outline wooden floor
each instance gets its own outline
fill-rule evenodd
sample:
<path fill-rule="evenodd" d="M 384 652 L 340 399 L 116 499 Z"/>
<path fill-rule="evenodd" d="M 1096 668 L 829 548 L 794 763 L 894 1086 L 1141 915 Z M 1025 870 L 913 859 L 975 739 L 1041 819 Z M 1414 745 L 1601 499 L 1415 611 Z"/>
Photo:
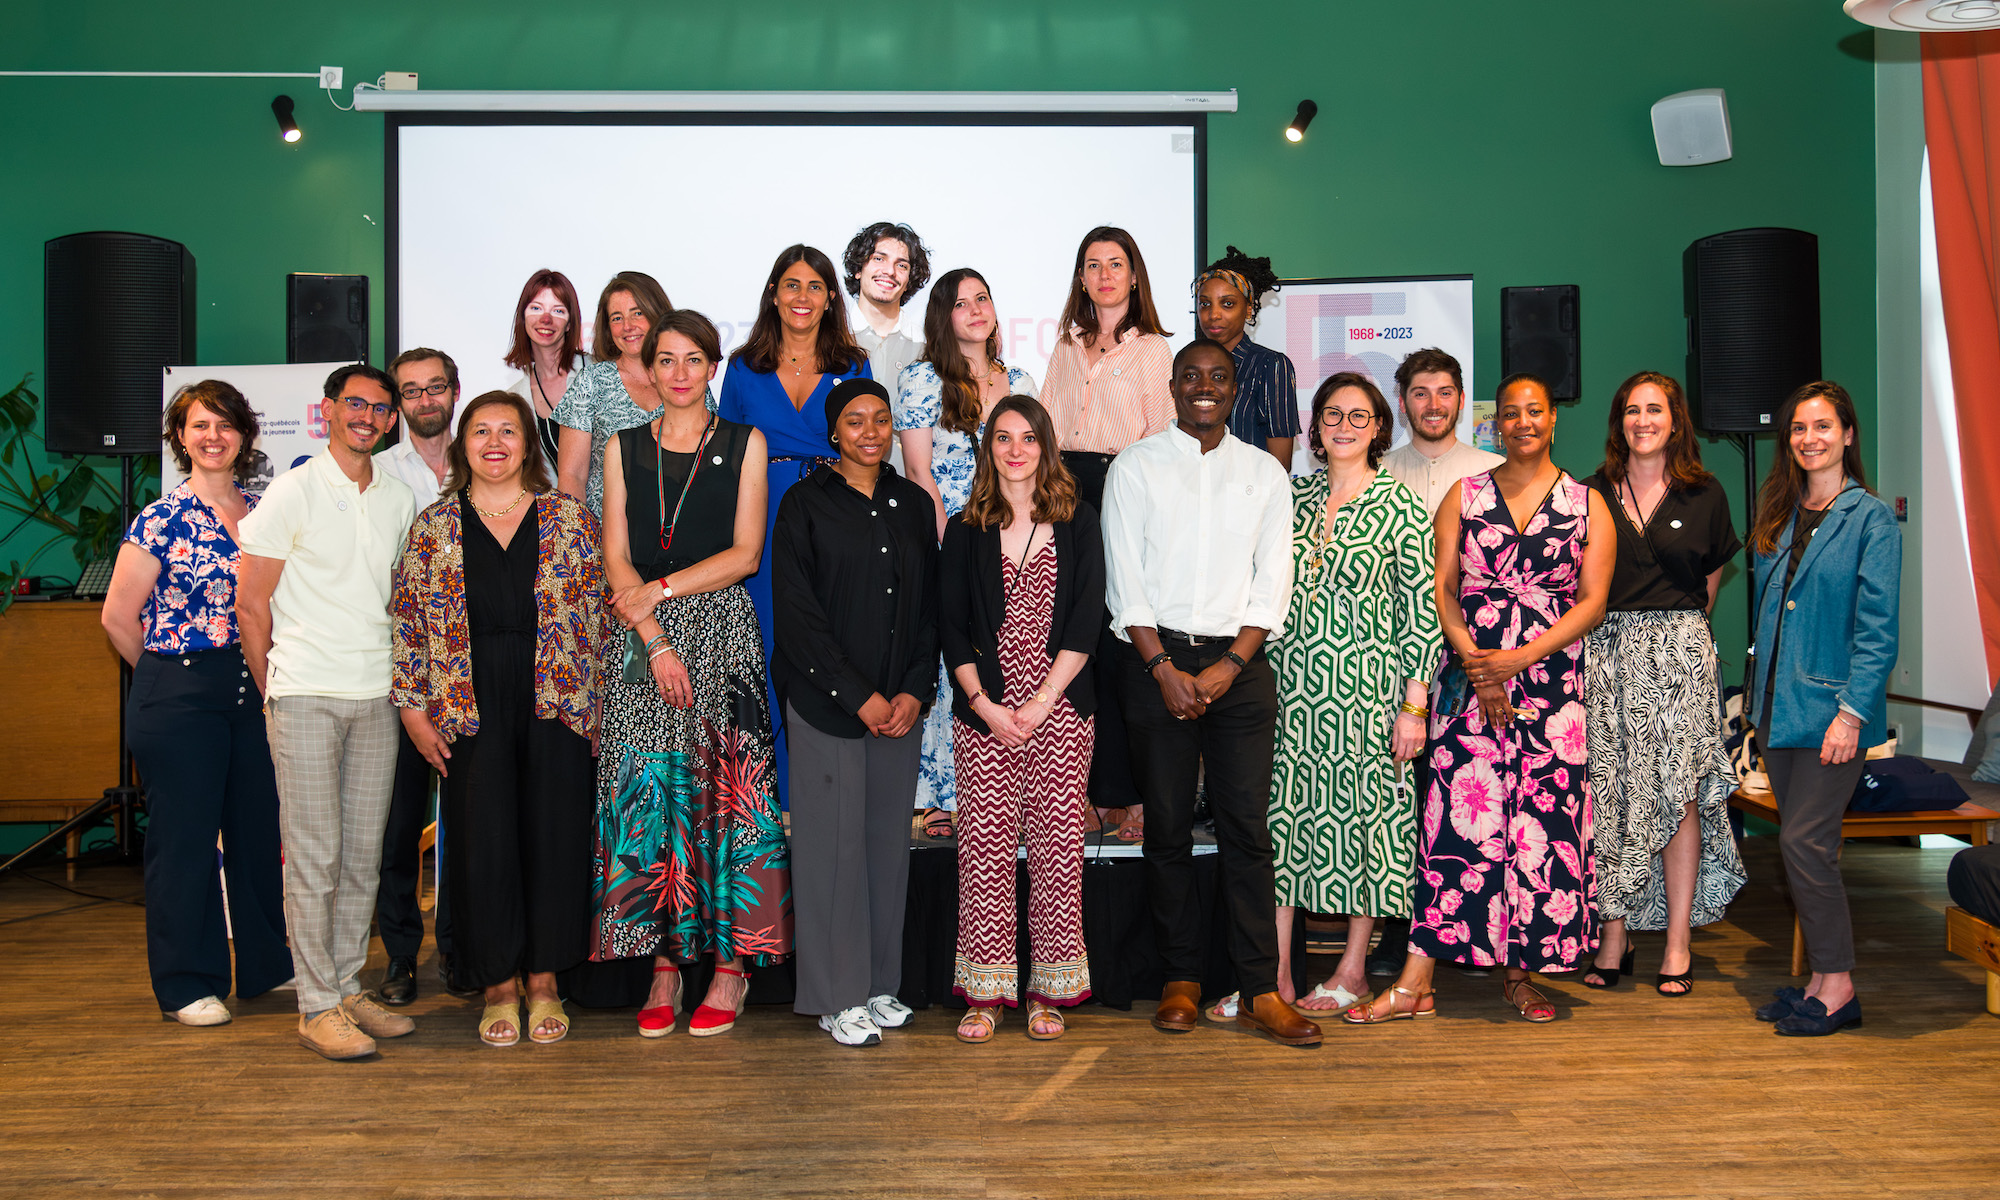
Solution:
<path fill-rule="evenodd" d="M 296 1046 L 290 993 L 240 1005 L 233 1025 L 201 1031 L 159 1021 L 147 986 L 141 909 L 84 900 L 18 878 L 0 886 L 0 1197 L 1211 1197 L 1964 1197 L 2000 1195 L 2000 1021 L 1983 1014 L 1980 975 L 1942 950 L 1946 851 L 1851 843 L 1846 860 L 1860 943 L 1866 1028 L 1819 1040 L 1778 1039 L 1749 1010 L 1785 979 L 1788 925 L 1772 838 L 1750 842 L 1751 884 L 1726 923 L 1696 933 L 1697 990 L 1686 1000 L 1659 999 L 1649 988 L 1660 940 L 1641 941 L 1641 987 L 1602 993 L 1558 982 L 1559 1022 L 1530 1028 L 1498 1000 L 1496 983 L 1441 969 L 1438 1021 L 1331 1030 L 1324 1048 L 1296 1051 L 1215 1027 L 1175 1038 L 1152 1032 L 1143 1013 L 1083 1007 L 1059 1043 L 1029 1042 L 1017 1014 L 985 1048 L 954 1042 L 951 1016 L 934 1008 L 875 1050 L 844 1049 L 788 1010 L 753 1009 L 732 1035 L 639 1040 L 629 1012 L 576 1012 L 573 1036 L 554 1047 L 483 1048 L 474 1035 L 475 1006 L 441 994 L 425 961 L 415 1032 L 364 1063 L 328 1064 Z M 112 896 L 138 893 L 136 872 L 108 868 L 82 872 L 77 886 Z"/>

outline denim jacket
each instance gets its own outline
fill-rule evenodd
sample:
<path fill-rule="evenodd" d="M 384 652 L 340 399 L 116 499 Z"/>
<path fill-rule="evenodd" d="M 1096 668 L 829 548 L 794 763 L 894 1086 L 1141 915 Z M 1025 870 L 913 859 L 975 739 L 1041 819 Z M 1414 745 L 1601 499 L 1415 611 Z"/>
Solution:
<path fill-rule="evenodd" d="M 1887 739 L 1885 692 L 1898 656 L 1902 536 L 1889 505 L 1850 481 L 1812 536 L 1787 595 L 1784 582 L 1796 519 L 1783 530 L 1773 554 L 1757 554 L 1752 574 L 1756 619 L 1749 701 L 1754 710 L 1762 706 L 1768 671 L 1777 671 L 1771 714 L 1754 713 L 1758 729 L 1769 724 L 1770 748 L 1817 748 L 1840 708 L 1848 709 L 1865 722 L 1858 737 L 1864 749 Z M 1770 661 L 1770 645 L 1782 625 L 1777 662 Z"/>

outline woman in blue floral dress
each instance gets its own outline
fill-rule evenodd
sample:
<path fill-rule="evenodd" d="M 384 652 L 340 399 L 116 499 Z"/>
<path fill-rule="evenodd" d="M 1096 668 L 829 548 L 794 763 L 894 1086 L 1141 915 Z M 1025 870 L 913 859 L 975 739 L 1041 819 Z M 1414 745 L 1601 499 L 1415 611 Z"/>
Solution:
<path fill-rule="evenodd" d="M 1035 381 L 1026 371 L 1005 365 L 1000 358 L 999 324 L 985 278 L 969 267 L 944 273 L 932 286 L 925 318 L 924 355 L 904 370 L 898 383 L 902 406 L 894 421 L 910 478 L 931 493 L 938 506 L 937 522 L 940 538 L 948 520 L 962 511 L 969 497 L 986 414 L 1007 395 L 1037 396 Z M 927 714 L 915 808 L 923 812 L 926 835 L 949 835 L 956 796 L 949 704 L 938 703 Z M 950 681 L 940 662 L 939 697 L 950 696 Z"/>
<path fill-rule="evenodd" d="M 1556 1010 L 1528 979 L 1531 972 L 1565 972 L 1585 965 L 1597 942 L 1583 686 L 1583 635 L 1603 616 L 1615 557 L 1616 535 L 1602 497 L 1558 469 L 1548 458 L 1556 415 L 1545 384 L 1531 376 L 1514 376 L 1501 384 L 1496 417 L 1507 462 L 1460 482 L 1456 504 L 1448 498 L 1436 517 L 1438 609 L 1451 655 L 1433 700 L 1430 746 L 1432 778 L 1419 823 L 1409 958 L 1396 985 L 1344 1018 L 1356 1025 L 1435 1014 L 1430 983 L 1437 959 L 1505 969 L 1502 997 L 1532 1023 L 1554 1020 Z"/>

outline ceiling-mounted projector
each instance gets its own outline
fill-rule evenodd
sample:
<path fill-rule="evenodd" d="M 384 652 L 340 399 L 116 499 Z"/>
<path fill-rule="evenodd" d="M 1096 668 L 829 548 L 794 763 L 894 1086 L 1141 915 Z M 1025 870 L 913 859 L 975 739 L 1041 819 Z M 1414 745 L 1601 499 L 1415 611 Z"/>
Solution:
<path fill-rule="evenodd" d="M 1850 17 L 1867 24 L 1887 29 L 1930 32 L 1965 31 L 2000 28 L 2000 0 L 1844 0 L 1843 8 Z"/>

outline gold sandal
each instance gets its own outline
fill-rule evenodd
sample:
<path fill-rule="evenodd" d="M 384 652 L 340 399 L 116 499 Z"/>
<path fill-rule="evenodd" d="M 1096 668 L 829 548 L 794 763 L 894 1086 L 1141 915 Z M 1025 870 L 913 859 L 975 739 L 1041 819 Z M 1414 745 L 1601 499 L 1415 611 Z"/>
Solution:
<path fill-rule="evenodd" d="M 969 1044 L 983 1044 L 992 1040 L 999 1021 L 999 1005 L 994 1005 L 972 1006 L 958 1024 L 955 1035 L 959 1041 Z"/>
<path fill-rule="evenodd" d="M 481 1041 L 490 1046 L 501 1047 L 516 1045 L 520 1039 L 520 1018 L 518 1002 L 511 1002 L 504 1004 L 490 1004 L 485 1006 L 480 1019 L 479 1034 Z M 503 1025 L 507 1032 L 501 1033 L 495 1031 Z"/>
<path fill-rule="evenodd" d="M 1528 977 L 1516 980 L 1504 980 L 1501 986 L 1503 998 L 1518 1011 L 1523 1018 L 1531 1023 L 1546 1023 L 1554 1021 L 1557 1015 L 1555 1008 L 1548 998 L 1536 988 Z M 1525 1000 L 1522 995 L 1523 988 L 1530 995 Z"/>
<path fill-rule="evenodd" d="M 568 1017 L 560 999 L 546 1000 L 533 1000 L 529 1002 L 526 1022 L 528 1027 L 530 1040 L 538 1044 L 550 1044 L 565 1039 L 570 1029 Z M 558 1023 L 559 1031 L 552 1035 L 546 1035 L 540 1032 L 541 1025 L 550 1019 Z"/>
<path fill-rule="evenodd" d="M 1340 1015 L 1345 1023 L 1360 1025 L 1370 1025 L 1402 1020 L 1428 1019 L 1436 1017 L 1435 999 L 1430 1010 L 1416 1007 L 1427 997 L 1434 997 L 1434 989 L 1426 989 L 1420 992 L 1414 992 L 1399 985 L 1392 985 L 1385 994 L 1389 999 L 1389 1009 L 1379 1014 L 1372 1008 L 1372 1002 L 1365 1004 L 1358 1002 Z M 1398 993 L 1411 998 L 1411 1007 L 1407 1010 L 1399 1009 L 1395 998 Z"/>
<path fill-rule="evenodd" d="M 1062 1037 L 1066 1031 L 1066 1024 L 1062 1013 L 1056 1008 L 1043 1002 L 1030 1000 L 1028 1007 L 1028 1036 L 1033 1040 L 1051 1041 Z M 1052 1020 L 1055 1025 L 1055 1033 L 1037 1032 L 1036 1022 Z"/>

